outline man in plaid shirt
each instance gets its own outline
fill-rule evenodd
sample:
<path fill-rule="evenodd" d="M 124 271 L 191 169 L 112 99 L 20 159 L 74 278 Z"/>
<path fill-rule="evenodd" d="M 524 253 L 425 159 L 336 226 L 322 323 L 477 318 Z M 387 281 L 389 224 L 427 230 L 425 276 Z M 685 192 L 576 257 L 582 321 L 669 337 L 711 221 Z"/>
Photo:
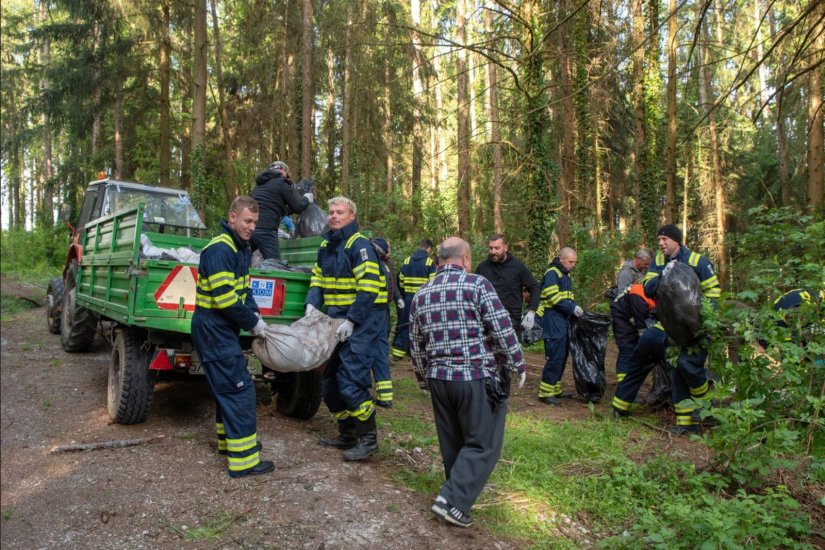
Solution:
<path fill-rule="evenodd" d="M 507 405 L 509 372 L 519 373 L 518 387 L 522 388 L 526 375 L 526 365 L 510 318 L 491 283 L 482 276 L 470 272 L 472 263 L 469 243 L 457 237 L 450 237 L 439 248 L 439 266 L 434 278 L 424 284 L 414 296 L 410 308 L 410 337 L 413 366 L 423 382 L 421 388 L 430 391 L 446 479 L 431 511 L 441 519 L 461 527 L 468 527 L 473 523 L 469 512 L 499 458 L 502 446 Z"/>

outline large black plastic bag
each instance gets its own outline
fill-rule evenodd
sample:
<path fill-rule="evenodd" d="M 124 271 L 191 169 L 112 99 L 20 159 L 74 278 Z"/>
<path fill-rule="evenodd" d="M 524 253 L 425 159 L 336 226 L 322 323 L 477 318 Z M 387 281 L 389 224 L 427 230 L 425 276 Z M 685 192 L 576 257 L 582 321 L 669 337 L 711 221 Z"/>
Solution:
<path fill-rule="evenodd" d="M 323 234 L 329 230 L 328 223 L 328 217 L 324 210 L 315 203 L 311 203 L 299 216 L 296 223 L 295 234 L 298 238 L 318 236 Z M 299 194 L 312 193 L 315 195 L 315 186 L 314 181 L 308 178 L 304 178 L 295 184 L 295 189 Z"/>
<path fill-rule="evenodd" d="M 599 402 L 603 395 L 606 385 L 604 361 L 609 328 L 612 320 L 609 315 L 595 313 L 585 311 L 582 317 L 572 317 L 569 326 L 569 342 L 573 364 L 573 372 L 577 393 L 589 402 Z"/>
<path fill-rule="evenodd" d="M 692 268 L 685 263 L 677 262 L 662 279 L 659 284 L 656 296 L 656 307 L 658 318 L 670 338 L 678 345 L 682 346 L 687 345 L 694 340 L 702 327 L 701 316 L 701 309 L 703 296 L 699 280 Z"/>

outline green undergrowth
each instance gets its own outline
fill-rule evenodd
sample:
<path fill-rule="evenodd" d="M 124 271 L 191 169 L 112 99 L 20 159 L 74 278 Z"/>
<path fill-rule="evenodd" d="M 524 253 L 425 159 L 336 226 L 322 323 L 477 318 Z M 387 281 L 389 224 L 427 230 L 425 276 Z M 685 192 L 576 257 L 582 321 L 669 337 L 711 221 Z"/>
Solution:
<path fill-rule="evenodd" d="M 4 275 L 13 277 L 31 283 L 42 283 L 44 288 L 51 277 L 60 276 L 67 255 L 70 242 L 68 232 L 64 225 L 53 228 L 30 231 L 16 230 L 3 230 L 0 234 L 0 261 Z"/>
<path fill-rule="evenodd" d="M 811 529 L 808 518 L 785 486 L 776 485 L 749 492 L 737 488 L 725 475 L 697 469 L 684 445 L 677 445 L 653 431 L 639 429 L 639 423 L 615 420 L 596 414 L 584 420 L 558 422 L 511 410 L 508 415 L 503 454 L 473 510 L 474 523 L 499 536 L 515 539 L 525 548 L 673 548 L 806 547 L 803 542 Z M 381 445 L 385 460 L 391 454 L 406 467 L 396 469 L 395 479 L 424 494 L 435 497 L 444 478 L 435 429 L 430 419 L 429 402 L 412 379 L 396 380 L 394 409 L 380 416 L 381 431 L 392 443 Z M 707 456 L 707 451 L 698 440 L 686 444 L 698 456 Z M 822 466 L 814 462 L 810 475 L 821 478 Z"/>

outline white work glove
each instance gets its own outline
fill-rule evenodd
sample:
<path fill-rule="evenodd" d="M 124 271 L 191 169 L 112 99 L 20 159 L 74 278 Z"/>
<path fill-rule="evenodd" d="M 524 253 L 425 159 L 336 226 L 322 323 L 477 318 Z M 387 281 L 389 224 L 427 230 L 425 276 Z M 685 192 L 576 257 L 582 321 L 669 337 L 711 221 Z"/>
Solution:
<path fill-rule="evenodd" d="M 523 330 L 527 331 L 531 330 L 534 326 L 535 322 L 535 312 L 529 310 L 525 315 L 522 321 L 521 326 Z"/>
<path fill-rule="evenodd" d="M 577 305 L 574 309 L 574 315 L 577 317 L 581 317 L 584 315 L 584 311 L 581 307 Z"/>
<path fill-rule="evenodd" d="M 519 376 L 517 384 L 517 388 L 522 388 L 526 380 L 526 368 L 525 371 L 519 374 Z"/>
<path fill-rule="evenodd" d="M 305 309 L 305 316 L 309 315 L 311 311 L 316 310 L 316 308 L 311 304 L 306 304 Z"/>
<path fill-rule="evenodd" d="M 663 277 L 668 274 L 670 270 L 672 270 L 675 265 L 678 261 L 674 260 L 670 262 L 664 267 L 664 268 L 662 272 L 662 277 Z"/>
<path fill-rule="evenodd" d="M 252 332 L 256 337 L 264 337 L 266 332 L 267 325 L 263 320 L 259 319 L 255 326 L 253 327 Z"/>
<path fill-rule="evenodd" d="M 314 194 L 310 192 L 309 193 L 305 193 L 303 196 L 307 199 L 309 203 L 314 203 Z"/>
<path fill-rule="evenodd" d="M 339 342 L 344 342 L 352 335 L 354 327 L 353 323 L 349 320 L 345 320 L 339 327 L 336 331 L 336 336 Z"/>
<path fill-rule="evenodd" d="M 398 298 L 396 301 L 396 306 L 397 304 L 398 309 L 404 309 L 405 305 L 405 303 L 403 299 L 402 298 Z"/>

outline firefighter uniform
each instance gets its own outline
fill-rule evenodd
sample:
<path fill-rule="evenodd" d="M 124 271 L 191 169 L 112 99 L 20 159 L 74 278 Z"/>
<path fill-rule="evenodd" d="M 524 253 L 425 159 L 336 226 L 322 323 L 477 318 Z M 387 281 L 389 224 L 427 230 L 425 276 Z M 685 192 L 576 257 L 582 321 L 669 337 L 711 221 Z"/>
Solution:
<path fill-rule="evenodd" d="M 368 436 L 374 442 L 376 437 L 375 416 L 375 404 L 371 394 L 373 365 L 378 361 L 387 361 L 386 346 L 376 345 L 382 338 L 387 340 L 387 318 L 385 312 L 387 300 L 386 281 L 381 275 L 376 253 L 371 243 L 359 233 L 357 223 L 353 222 L 338 230 L 326 233 L 319 249 L 312 275 L 306 303 L 320 309 L 325 304 L 328 315 L 334 318 L 348 319 L 354 326 L 352 335 L 338 346 L 328 362 L 322 378 L 322 390 L 324 401 L 337 420 L 342 433 L 351 429 L 357 437 Z"/>
<path fill-rule="evenodd" d="M 709 388 L 707 373 L 704 366 L 708 354 L 707 343 L 700 339 L 690 345 L 681 347 L 676 366 L 671 372 L 672 397 L 676 410 L 676 425 L 693 432 L 698 430 L 694 413 L 695 405 L 680 405 L 681 402 L 690 398 L 701 398 L 706 394 Z M 681 245 L 678 251 L 672 258 L 666 258 L 662 252 L 658 253 L 643 280 L 646 297 L 655 298 L 663 271 L 668 262 L 675 260 L 691 267 L 698 277 L 704 297 L 715 302 L 721 295 L 721 288 L 711 262 L 699 253 L 693 252 Z"/>
<path fill-rule="evenodd" d="M 562 395 L 561 381 L 568 355 L 568 331 L 569 317 L 573 314 L 576 307 L 571 281 L 568 270 L 562 265 L 557 256 L 543 276 L 541 288 L 541 301 L 537 312 L 542 324 L 545 356 L 545 363 L 542 374 L 542 379 L 539 385 L 539 398 L 550 397 L 556 397 Z"/>
<path fill-rule="evenodd" d="M 400 359 L 409 353 L 410 346 L 409 335 L 409 311 L 413 296 L 423 284 L 435 276 L 436 266 L 425 249 L 418 249 L 410 256 L 405 259 L 399 272 L 398 279 L 398 287 L 404 301 L 405 307 L 397 310 L 397 320 L 392 347 L 393 358 Z"/>
<path fill-rule="evenodd" d="M 625 375 L 618 383 L 612 403 L 615 412 L 622 416 L 630 414 L 639 390 L 648 374 L 655 367 L 656 363 L 665 359 L 665 352 L 667 345 L 667 336 L 661 324 L 657 323 L 651 327 L 645 329 L 641 336 L 637 338 L 638 342 L 631 352 L 628 362 L 628 369 Z"/>
<path fill-rule="evenodd" d="M 630 369 L 632 356 L 638 342 L 640 333 L 647 328 L 647 322 L 651 315 L 651 311 L 655 308 L 655 301 L 645 296 L 643 286 L 639 283 L 632 283 L 611 303 L 610 310 L 614 337 L 618 348 L 618 353 L 616 363 L 616 379 L 620 384 Z"/>
<path fill-rule="evenodd" d="M 210 389 L 216 402 L 216 427 L 220 452 L 227 454 L 229 474 L 233 475 L 257 466 L 260 462 L 256 428 L 256 393 L 240 341 L 240 329 L 251 330 L 258 321 L 258 309 L 250 290 L 249 268 L 251 260 L 251 249 L 249 243 L 241 240 L 226 222 L 222 221 L 220 234 L 211 240 L 201 252 L 198 273 L 195 310 L 191 321 L 191 333 L 194 346 L 202 363 Z"/>
<path fill-rule="evenodd" d="M 393 386 L 389 363 L 389 333 L 390 321 L 389 304 L 394 301 L 395 289 L 390 258 L 388 253 L 389 245 L 383 238 L 370 239 L 376 253 L 379 269 L 385 288 L 376 303 L 380 305 L 382 296 L 384 300 L 384 314 L 386 318 L 385 326 L 386 330 L 380 339 L 375 342 L 376 346 L 382 348 L 376 355 L 377 359 L 373 362 L 372 371 L 375 387 L 375 404 L 387 408 L 392 408 L 393 396 Z"/>

